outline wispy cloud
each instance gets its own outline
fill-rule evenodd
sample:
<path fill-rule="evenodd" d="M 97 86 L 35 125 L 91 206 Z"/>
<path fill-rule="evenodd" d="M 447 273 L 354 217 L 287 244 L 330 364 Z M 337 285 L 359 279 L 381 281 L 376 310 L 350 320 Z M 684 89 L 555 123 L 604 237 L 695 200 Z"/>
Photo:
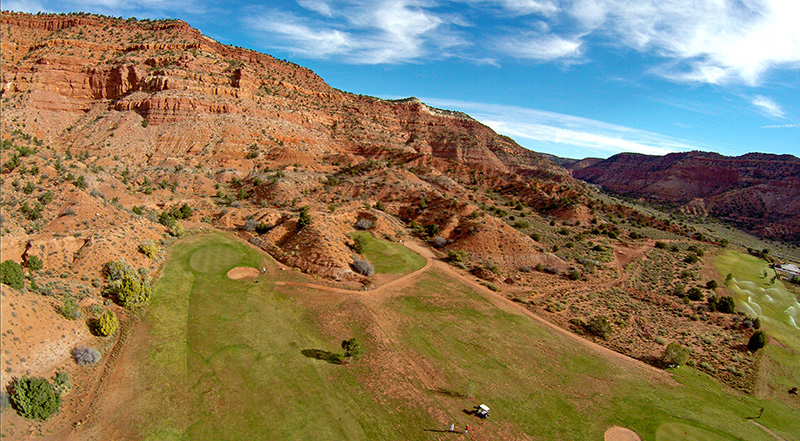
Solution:
<path fill-rule="evenodd" d="M 699 150 L 699 146 L 691 145 L 684 141 L 659 134 L 570 115 L 520 107 L 431 98 L 420 98 L 425 102 L 434 106 L 455 109 L 469 113 L 473 117 L 500 133 L 516 139 L 519 143 L 535 150 L 541 150 L 544 146 L 549 151 L 570 157 L 600 156 L 605 157 L 622 152 L 634 152 L 646 154 L 659 155 L 681 151 Z"/>
<path fill-rule="evenodd" d="M 794 123 L 789 123 L 791 124 L 770 125 L 766 125 L 761 127 L 761 128 L 772 129 L 777 129 L 796 128 L 800 128 L 800 124 Z"/>
<path fill-rule="evenodd" d="M 580 58 L 582 54 L 582 42 L 578 39 L 569 39 L 554 35 L 540 35 L 536 36 L 530 35 L 523 36 L 501 37 L 498 45 L 500 49 L 506 53 L 518 58 L 546 61 L 559 60 L 563 61 Z"/>
<path fill-rule="evenodd" d="M 763 112 L 769 116 L 781 119 L 785 117 L 785 113 L 779 105 L 769 98 L 760 95 L 753 97 L 752 104 L 758 108 Z"/>
<path fill-rule="evenodd" d="M 252 29 L 273 35 L 284 47 L 311 58 L 327 58 L 331 56 L 341 56 L 348 62 L 370 64 L 385 64 L 415 62 L 433 55 L 440 57 L 447 56 L 449 49 L 467 44 L 460 34 L 451 28 L 461 25 L 461 19 L 429 10 L 426 3 L 414 0 L 333 2 L 318 3 L 302 0 L 298 4 L 317 15 L 309 14 L 301 15 L 273 10 L 256 10 L 252 17 L 245 19 L 246 24 Z"/>

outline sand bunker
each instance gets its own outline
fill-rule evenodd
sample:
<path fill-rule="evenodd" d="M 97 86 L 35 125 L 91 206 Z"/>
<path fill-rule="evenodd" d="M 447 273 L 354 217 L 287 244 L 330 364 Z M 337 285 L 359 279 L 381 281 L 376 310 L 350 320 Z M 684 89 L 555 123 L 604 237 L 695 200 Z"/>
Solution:
<path fill-rule="evenodd" d="M 604 435 L 604 441 L 641 441 L 641 438 L 633 431 L 629 429 L 622 427 L 617 426 L 613 426 L 606 431 Z"/>
<path fill-rule="evenodd" d="M 253 279 L 258 277 L 261 273 L 260 269 L 249 267 L 236 267 L 227 272 L 227 276 L 231 279 L 236 280 Z"/>

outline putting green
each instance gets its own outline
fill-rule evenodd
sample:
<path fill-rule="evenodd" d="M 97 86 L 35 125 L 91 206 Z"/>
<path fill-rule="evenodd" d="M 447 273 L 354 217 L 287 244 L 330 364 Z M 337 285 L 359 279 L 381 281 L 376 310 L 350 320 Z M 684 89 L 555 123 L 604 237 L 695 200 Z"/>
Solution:
<path fill-rule="evenodd" d="M 217 245 L 212 245 L 198 250 L 193 253 L 190 259 L 190 264 L 191 268 L 199 272 L 209 274 L 225 273 L 237 264 L 237 263 L 242 256 L 240 251 L 231 246 Z"/>
<path fill-rule="evenodd" d="M 674 422 L 672 423 L 665 423 L 659 426 L 656 432 L 656 441 L 730 441 L 730 438 L 723 437 L 708 431 L 681 423 Z"/>

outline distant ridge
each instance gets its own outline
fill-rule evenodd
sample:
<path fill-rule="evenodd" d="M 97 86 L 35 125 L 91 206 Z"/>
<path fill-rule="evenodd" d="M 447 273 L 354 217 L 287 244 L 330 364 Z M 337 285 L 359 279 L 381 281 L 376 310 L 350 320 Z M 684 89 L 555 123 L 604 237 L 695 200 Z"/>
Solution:
<path fill-rule="evenodd" d="M 668 205 L 690 214 L 709 215 L 728 221 L 746 230 L 766 238 L 785 240 L 796 243 L 800 242 L 800 158 L 786 154 L 749 153 L 738 157 L 728 157 L 716 153 L 693 151 L 660 156 L 626 153 L 619 154 L 581 169 L 573 169 L 573 177 L 601 186 L 614 193 Z"/>

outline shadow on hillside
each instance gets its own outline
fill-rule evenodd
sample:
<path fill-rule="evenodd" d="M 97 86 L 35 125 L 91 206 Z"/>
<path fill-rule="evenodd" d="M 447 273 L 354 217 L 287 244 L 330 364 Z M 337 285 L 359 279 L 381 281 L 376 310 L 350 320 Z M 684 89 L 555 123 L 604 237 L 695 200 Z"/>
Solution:
<path fill-rule="evenodd" d="M 301 351 L 302 355 L 308 358 L 313 358 L 319 360 L 325 361 L 332 364 L 342 364 L 342 356 L 339 354 L 331 352 L 318 349 L 305 349 Z"/>

